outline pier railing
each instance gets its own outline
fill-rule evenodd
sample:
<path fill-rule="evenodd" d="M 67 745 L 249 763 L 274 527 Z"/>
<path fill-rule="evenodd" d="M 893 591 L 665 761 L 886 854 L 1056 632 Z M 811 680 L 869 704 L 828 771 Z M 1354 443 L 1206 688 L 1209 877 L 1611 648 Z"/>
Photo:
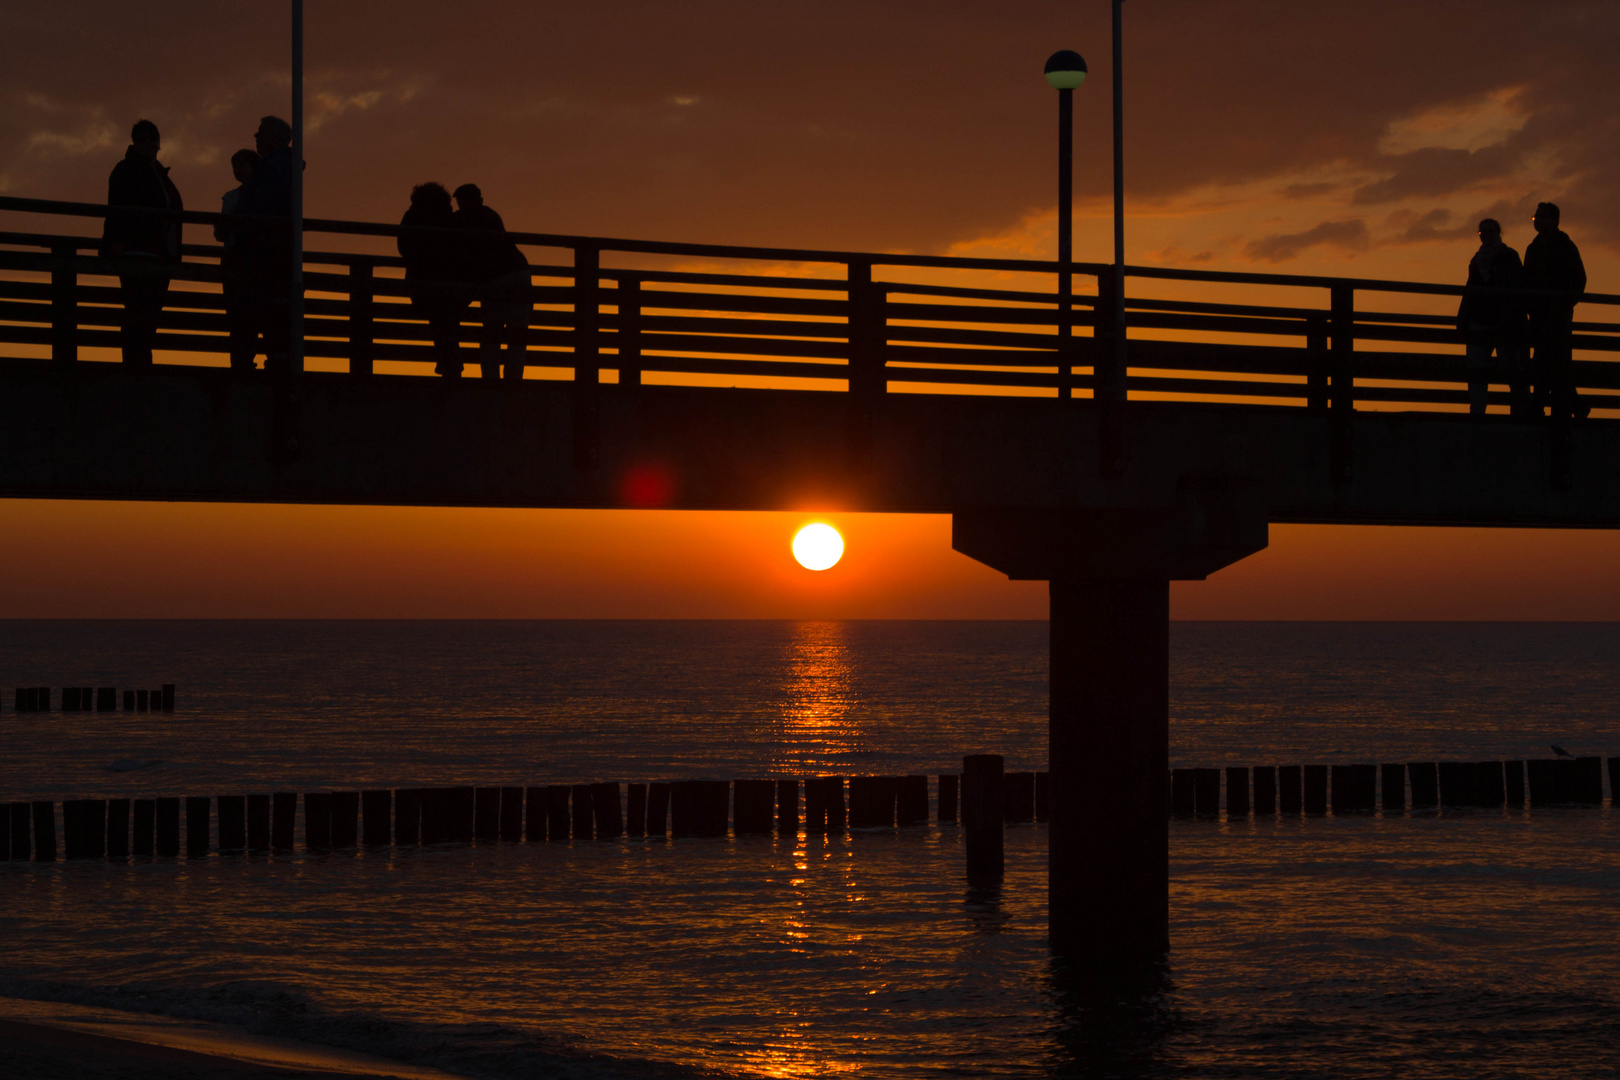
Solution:
<path fill-rule="evenodd" d="M 525 359 L 529 377 L 596 383 L 784 387 L 857 393 L 968 393 L 1089 398 L 1111 362 L 1111 286 L 1109 266 L 1074 263 L 1075 294 L 1056 295 L 1058 263 L 1040 260 L 962 258 L 670 243 L 532 233 L 510 234 L 530 255 L 535 292 Z M 1464 344 L 1453 317 L 1460 286 L 1364 279 L 1127 267 L 1127 398 L 1242 403 L 1342 415 L 1357 408 L 1456 411 L 1468 407 Z M 356 248 L 386 244 L 403 231 L 396 225 L 310 219 L 306 222 L 304 355 L 310 368 L 354 374 L 428 374 L 435 357 L 426 322 L 411 307 L 401 258 Z M 102 257 L 95 236 L 0 231 L 0 350 L 64 364 L 117 359 L 123 316 L 117 259 Z M 229 346 L 218 245 L 185 244 L 154 342 L 159 362 L 227 366 Z M 1584 295 L 1574 324 L 1575 380 L 1594 409 L 1620 409 L 1620 296 Z M 79 229 L 99 233 L 106 206 L 0 196 L 0 214 L 76 219 Z M 1508 404 L 1507 383 L 1517 372 L 1492 366 L 1492 405 Z M 148 212 L 207 227 L 222 221 L 218 214 Z M 477 342 L 480 325 L 474 308 L 461 327 L 464 346 Z M 1200 298 L 1225 291 L 1231 303 Z"/>

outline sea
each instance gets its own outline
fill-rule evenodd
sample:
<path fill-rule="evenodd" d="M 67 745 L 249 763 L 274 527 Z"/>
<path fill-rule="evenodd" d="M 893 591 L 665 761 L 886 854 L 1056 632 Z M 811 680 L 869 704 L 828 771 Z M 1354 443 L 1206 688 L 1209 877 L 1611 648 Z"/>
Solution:
<path fill-rule="evenodd" d="M 465 1077 L 1373 1077 L 1620 1077 L 1620 808 L 1457 810 L 1171 822 L 1171 950 L 1163 967 L 1131 981 L 1053 963 L 1046 932 L 1046 825 L 1008 825 L 1001 888 L 968 888 L 960 831 L 948 823 L 827 836 L 601 840 L 148 860 L 0 863 L 0 995 L 89 1004 L 213 1022 L 434 1066 Z M 957 772 L 966 753 L 1002 753 L 1010 770 L 1046 767 L 1047 632 L 1042 622 L 503 621 L 0 621 L 0 686 L 177 686 L 175 713 L 22 713 L 0 710 L 0 801 L 438 786 Z M 1620 624 L 1177 622 L 1170 629 L 1172 766 L 1506 759 L 1620 753 Z"/>

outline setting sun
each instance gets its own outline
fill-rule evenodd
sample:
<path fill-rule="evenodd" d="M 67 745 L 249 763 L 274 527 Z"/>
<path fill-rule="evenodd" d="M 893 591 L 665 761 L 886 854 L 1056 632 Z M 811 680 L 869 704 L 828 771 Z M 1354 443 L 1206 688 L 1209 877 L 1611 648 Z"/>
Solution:
<path fill-rule="evenodd" d="M 838 531 L 830 525 L 818 522 L 804 526 L 794 536 L 792 547 L 795 558 L 805 568 L 816 571 L 826 570 L 838 563 L 844 551 L 844 541 Z"/>

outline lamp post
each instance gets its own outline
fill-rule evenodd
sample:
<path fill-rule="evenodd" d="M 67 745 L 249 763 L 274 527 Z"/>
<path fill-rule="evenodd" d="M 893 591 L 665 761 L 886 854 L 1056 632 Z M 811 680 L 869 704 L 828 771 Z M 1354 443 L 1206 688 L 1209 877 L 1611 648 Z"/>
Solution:
<path fill-rule="evenodd" d="M 1083 83 L 1088 71 L 1084 57 L 1072 50 L 1060 50 L 1050 56 L 1045 65 L 1045 77 L 1048 83 L 1059 92 L 1058 257 L 1059 359 L 1059 397 L 1073 397 L 1072 306 L 1072 222 L 1073 91 Z"/>

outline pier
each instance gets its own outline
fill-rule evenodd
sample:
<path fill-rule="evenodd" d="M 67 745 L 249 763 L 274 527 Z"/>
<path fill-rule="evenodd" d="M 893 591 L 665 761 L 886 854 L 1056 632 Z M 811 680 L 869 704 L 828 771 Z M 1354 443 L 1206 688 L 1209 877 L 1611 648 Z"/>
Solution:
<path fill-rule="evenodd" d="M 1270 523 L 1620 528 L 1620 325 L 1616 295 L 1585 295 L 1575 324 L 1576 380 L 1595 417 L 1581 422 L 1468 414 L 1461 340 L 1448 313 L 1462 289 L 1422 283 L 1128 267 L 1121 298 L 1105 265 L 730 247 L 514 232 L 531 254 L 536 293 L 522 380 L 434 380 L 426 325 L 412 314 L 398 259 L 382 254 L 397 226 L 306 220 L 304 369 L 273 377 L 230 372 L 217 246 L 187 245 L 158 328 L 158 364 L 136 369 L 115 362 L 122 316 L 114 262 L 95 255 L 103 207 L 2 197 L 0 213 L 64 222 L 64 230 L 0 232 L 0 382 L 9 408 L 0 432 L 0 493 L 6 497 L 703 510 L 830 509 L 953 515 L 953 546 L 1013 578 L 1051 582 L 1051 919 L 1053 948 L 1069 957 L 1103 959 L 1160 953 L 1166 945 L 1168 831 L 1174 782 L 1168 767 L 1168 582 L 1201 579 L 1265 547 Z M 410 795 L 423 843 L 476 833 L 478 799 L 430 788 Z M 717 791 L 648 784 L 643 829 L 667 808 L 672 828 L 715 829 Z M 1327 765 L 1275 771 L 1269 792 L 1283 811 L 1327 812 L 1335 789 Z M 159 850 L 179 830 L 179 800 L 133 804 L 137 844 L 148 819 Z M 241 812 L 249 842 L 268 811 L 272 847 L 293 815 L 279 796 L 247 796 Z M 840 830 L 853 808 L 806 783 L 804 820 Z M 546 789 L 546 825 L 594 812 L 594 794 Z M 316 838 L 348 840 L 348 801 L 316 802 Z M 1232 302 L 1191 301 L 1173 294 L 1189 284 L 1231 292 Z M 486 796 L 485 823 L 505 831 L 516 812 Z M 1363 803 L 1368 773 L 1351 765 L 1344 790 Z M 1119 352 L 1107 313 L 1120 303 L 1129 329 Z M 1505 407 L 1508 372 L 1495 370 L 1491 404 Z M 747 795 L 751 828 L 765 807 L 762 787 Z M 1059 272 L 1073 274 L 1075 292 L 1057 296 Z M 1191 778 L 1194 812 L 1210 781 Z M 185 213 L 185 222 L 211 226 L 218 215 Z"/>

